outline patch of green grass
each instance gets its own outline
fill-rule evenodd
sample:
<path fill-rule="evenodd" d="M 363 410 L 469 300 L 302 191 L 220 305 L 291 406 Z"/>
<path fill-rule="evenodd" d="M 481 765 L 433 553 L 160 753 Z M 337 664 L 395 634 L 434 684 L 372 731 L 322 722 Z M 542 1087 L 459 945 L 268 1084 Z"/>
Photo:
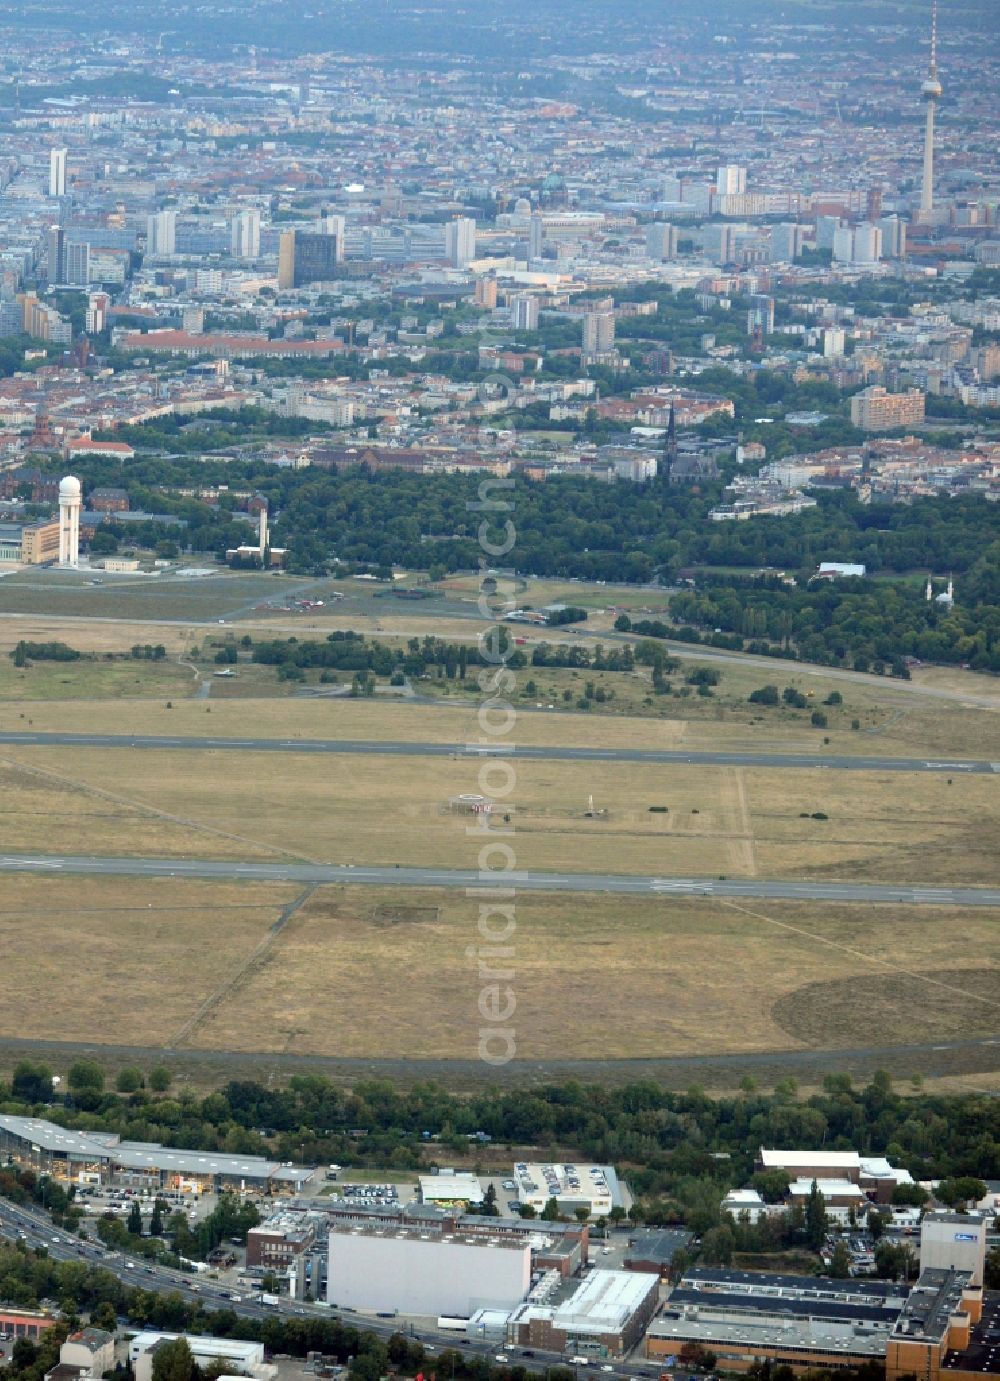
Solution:
<path fill-rule="evenodd" d="M 184 698 L 192 694 L 196 685 L 191 669 L 170 661 L 120 660 L 116 661 L 36 662 L 22 668 L 15 667 L 10 657 L 0 655 L 0 700 L 13 701 L 72 699 L 115 699 L 127 697 L 149 698 L 153 697 Z"/>

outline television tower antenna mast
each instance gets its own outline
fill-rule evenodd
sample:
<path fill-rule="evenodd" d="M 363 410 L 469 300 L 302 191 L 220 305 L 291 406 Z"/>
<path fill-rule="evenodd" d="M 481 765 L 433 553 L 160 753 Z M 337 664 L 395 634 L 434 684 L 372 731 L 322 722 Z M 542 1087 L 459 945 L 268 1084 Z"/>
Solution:
<path fill-rule="evenodd" d="M 920 209 L 922 218 L 930 218 L 934 204 L 934 134 L 937 103 L 943 93 L 937 70 L 937 0 L 933 0 L 932 11 L 930 62 L 928 73 L 921 86 L 921 95 L 927 106 L 923 162 L 923 174 Z"/>

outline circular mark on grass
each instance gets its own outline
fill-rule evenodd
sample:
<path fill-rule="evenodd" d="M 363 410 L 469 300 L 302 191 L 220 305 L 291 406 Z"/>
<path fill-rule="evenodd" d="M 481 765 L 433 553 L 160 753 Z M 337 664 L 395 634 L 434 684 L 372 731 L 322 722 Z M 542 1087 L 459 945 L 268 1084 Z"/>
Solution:
<path fill-rule="evenodd" d="M 910 1044 L 996 1033 L 1000 1028 L 1000 972 L 995 969 L 956 968 L 919 971 L 911 976 L 890 973 L 812 983 L 799 988 L 777 1001 L 772 1008 L 773 1021 L 792 1037 L 814 1047 L 851 1047 L 869 1043 L 881 1045 Z"/>

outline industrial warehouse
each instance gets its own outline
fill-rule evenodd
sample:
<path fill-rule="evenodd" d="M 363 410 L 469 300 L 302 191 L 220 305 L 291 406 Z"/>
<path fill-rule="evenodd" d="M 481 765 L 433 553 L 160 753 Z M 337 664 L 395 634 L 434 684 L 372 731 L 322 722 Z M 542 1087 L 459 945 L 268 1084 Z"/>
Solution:
<path fill-rule="evenodd" d="M 765 1358 L 794 1366 L 854 1366 L 884 1357 L 891 1333 L 906 1300 L 907 1287 L 879 1281 L 841 1280 L 697 1268 L 685 1273 L 647 1333 L 647 1356 L 658 1359 L 677 1358 L 696 1345 L 714 1352 L 722 1369 L 741 1369 Z"/>
<path fill-rule="evenodd" d="M 479 1219 L 482 1231 L 443 1231 L 430 1225 L 337 1225 L 330 1229 L 327 1297 L 331 1306 L 369 1313 L 398 1312 L 411 1317 L 445 1316 L 466 1323 L 466 1336 L 603 1358 L 623 1355 L 640 1342 L 646 1325 L 657 1307 L 659 1275 L 628 1271 L 594 1270 L 573 1277 L 562 1270 L 562 1260 L 550 1266 L 552 1242 L 538 1223 L 530 1233 L 504 1231 L 504 1220 Z M 576 1240 L 583 1246 L 585 1227 Z"/>
<path fill-rule="evenodd" d="M 199 1192 L 206 1190 L 251 1190 L 268 1194 L 293 1192 L 313 1174 L 311 1169 L 285 1165 L 256 1156 L 174 1149 L 153 1143 L 121 1141 L 115 1134 L 71 1131 L 46 1120 L 10 1115 L 0 1115 L 0 1154 L 46 1175 L 77 1184 L 109 1184 L 149 1189 L 167 1188 Z"/>
<path fill-rule="evenodd" d="M 248 1232 L 246 1266 L 257 1289 L 268 1274 L 299 1303 L 323 1299 L 334 1311 L 436 1322 L 471 1342 L 565 1356 L 577 1366 L 640 1355 L 663 1367 L 684 1367 L 709 1354 L 718 1372 L 744 1372 L 770 1361 L 801 1371 L 886 1364 L 886 1381 L 917 1374 L 929 1381 L 972 1378 L 997 1369 L 1000 1299 L 983 1293 L 988 1221 L 982 1212 L 926 1211 L 920 1224 L 920 1275 L 915 1285 L 855 1277 L 838 1279 L 682 1266 L 675 1253 L 688 1245 L 690 1234 L 680 1231 L 635 1232 L 623 1256 L 602 1234 L 596 1262 L 591 1251 L 592 1224 L 563 1204 L 621 1194 L 620 1182 L 605 1167 L 516 1164 L 514 1172 L 521 1194 L 543 1193 L 556 1200 L 567 1221 L 465 1212 L 481 1195 L 481 1181 L 475 1173 L 447 1170 L 421 1179 L 419 1196 L 408 1202 L 382 1195 L 387 1185 L 360 1186 L 381 1192 L 368 1199 L 344 1192 L 355 1187 L 346 1181 L 333 1196 L 295 1197 L 314 1172 L 266 1159 L 121 1141 L 113 1134 L 76 1132 L 41 1119 L 0 1115 L 0 1155 L 71 1185 L 112 1184 L 148 1189 L 221 1190 L 283 1196 L 271 1216 Z M 854 1189 L 869 1203 L 907 1173 L 848 1153 L 763 1151 L 759 1162 L 794 1179 L 785 1204 L 794 1203 L 794 1186 L 805 1179 Z M 148 1381 L 158 1338 L 136 1360 L 137 1381 Z M 252 1357 L 234 1359 L 262 1381 Z M 13 1321 L 28 1337 L 28 1319 Z"/>
<path fill-rule="evenodd" d="M 915 1286 L 885 1281 L 783 1275 L 700 1268 L 685 1272 L 647 1333 L 646 1356 L 669 1363 L 700 1347 L 715 1354 L 719 1370 L 744 1371 L 766 1359 L 798 1369 L 850 1367 L 885 1359 L 887 1381 L 915 1374 L 934 1381 L 945 1368 L 949 1376 L 981 1373 L 974 1357 L 990 1348 L 991 1331 L 1000 1302 L 984 1303 L 982 1287 L 987 1229 L 982 1216 L 930 1211 L 921 1223 L 920 1274 Z"/>
<path fill-rule="evenodd" d="M 448 1315 L 468 1317 L 480 1309 L 511 1309 L 524 1299 L 531 1286 L 531 1244 L 502 1237 L 430 1232 L 419 1227 L 345 1226 L 330 1229 L 327 1297 L 332 1306 L 370 1312 L 395 1311 L 414 1316 Z"/>

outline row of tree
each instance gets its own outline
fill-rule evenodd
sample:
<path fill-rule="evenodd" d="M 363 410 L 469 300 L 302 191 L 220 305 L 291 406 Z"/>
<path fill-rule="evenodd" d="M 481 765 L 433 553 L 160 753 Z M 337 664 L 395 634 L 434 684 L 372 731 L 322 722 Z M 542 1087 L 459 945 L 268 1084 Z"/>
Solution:
<path fill-rule="evenodd" d="M 401 1089 L 386 1080 L 364 1080 L 347 1091 L 319 1075 L 296 1075 L 282 1088 L 267 1088 L 251 1080 L 233 1081 L 202 1098 L 185 1089 L 155 1094 L 148 1088 L 125 1094 L 79 1088 L 60 1096 L 35 1067 L 15 1073 L 15 1089 L 43 1095 L 36 1101 L 0 1088 L 3 1111 L 46 1115 L 67 1126 L 114 1131 L 132 1140 L 157 1141 L 182 1147 L 399 1168 L 425 1168 L 430 1156 L 467 1154 L 477 1132 L 500 1144 L 572 1148 L 575 1156 L 622 1165 L 643 1205 L 638 1214 L 656 1221 L 672 1215 L 707 1228 L 717 1223 L 719 1202 L 729 1188 L 745 1184 L 754 1170 L 752 1148 L 771 1144 L 804 1149 L 820 1145 L 888 1156 L 920 1179 L 973 1175 L 1000 1179 L 1000 1102 L 976 1093 L 931 1094 L 916 1090 L 900 1093 L 886 1074 L 879 1074 L 864 1088 L 855 1088 L 847 1076 L 830 1075 L 821 1090 L 802 1100 L 790 1080 L 763 1094 L 748 1081 L 740 1095 L 715 1099 L 696 1088 L 680 1094 L 648 1081 L 612 1088 L 572 1082 L 457 1094 L 429 1081 Z"/>

